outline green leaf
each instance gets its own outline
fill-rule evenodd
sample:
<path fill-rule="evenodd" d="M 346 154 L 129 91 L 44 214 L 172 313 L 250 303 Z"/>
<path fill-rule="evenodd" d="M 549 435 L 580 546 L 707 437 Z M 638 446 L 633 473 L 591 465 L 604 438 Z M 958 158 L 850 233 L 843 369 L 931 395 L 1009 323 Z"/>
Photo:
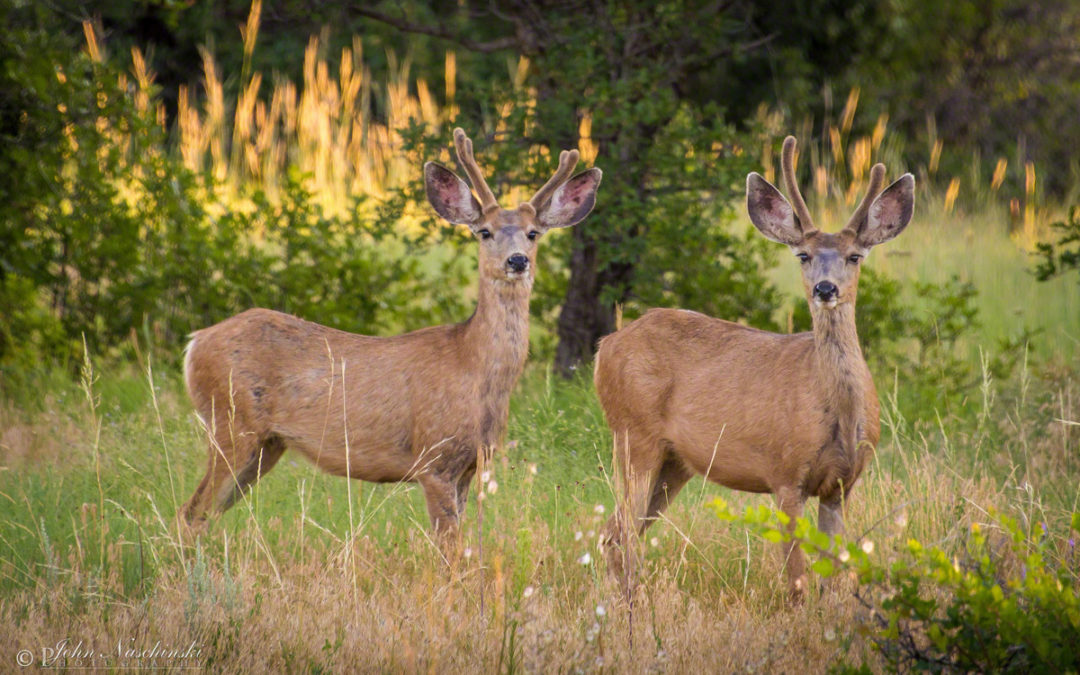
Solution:
<path fill-rule="evenodd" d="M 832 560 L 828 558 L 821 558 L 813 563 L 811 567 L 813 571 L 823 577 L 827 578 L 833 576 L 835 572 L 835 566 Z"/>
<path fill-rule="evenodd" d="M 762 537 L 766 540 L 770 542 L 777 543 L 784 541 L 785 538 L 783 533 L 778 530 L 774 529 L 767 529 L 762 533 Z"/>

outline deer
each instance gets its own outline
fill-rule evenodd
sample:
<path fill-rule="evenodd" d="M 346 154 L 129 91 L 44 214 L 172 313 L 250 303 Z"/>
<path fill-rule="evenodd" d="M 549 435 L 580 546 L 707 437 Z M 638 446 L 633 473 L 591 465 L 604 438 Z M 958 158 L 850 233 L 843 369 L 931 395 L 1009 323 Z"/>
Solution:
<path fill-rule="evenodd" d="M 529 347 L 529 300 L 535 277 L 538 241 L 549 230 L 577 225 L 592 211 L 603 172 L 594 167 L 570 177 L 580 158 L 577 150 L 561 151 L 556 172 L 529 200 L 512 209 L 501 209 L 474 157 L 472 140 L 459 127 L 452 132 L 457 156 L 477 195 L 451 170 L 432 160 L 423 165 L 426 195 L 435 212 L 450 223 L 467 226 L 479 241 L 479 285 L 475 311 L 465 322 L 430 327 L 386 338 L 348 333 L 269 309 L 250 309 L 192 334 L 185 353 L 184 376 L 189 396 L 210 440 L 206 473 L 181 512 L 188 525 L 203 525 L 209 514 L 224 512 L 277 463 L 289 447 L 328 474 L 372 482 L 411 482 L 421 487 L 432 527 L 442 542 L 455 540 L 480 452 L 501 446 L 507 426 L 510 396 L 525 365 Z"/>
<path fill-rule="evenodd" d="M 773 333 L 681 309 L 654 308 L 600 341 L 594 368 L 594 387 L 613 435 L 614 470 L 622 494 L 601 540 L 609 571 L 631 596 L 632 560 L 627 543 L 632 527 L 639 537 L 661 514 L 695 474 L 733 490 L 772 494 L 793 530 L 809 497 L 819 498 L 818 527 L 830 536 L 843 532 L 844 508 L 856 482 L 875 451 L 879 438 L 879 402 L 872 377 L 861 350 L 856 329 L 855 304 L 861 264 L 873 247 L 895 238 L 910 222 L 914 204 L 914 178 L 909 172 L 881 191 L 886 168 L 880 162 L 870 169 L 868 191 L 842 230 L 831 234 L 817 229 L 797 185 L 794 163 L 796 138 L 788 136 L 782 147 L 782 171 L 790 202 L 756 171 L 747 176 L 746 201 L 751 222 L 768 240 L 789 246 L 800 263 L 805 294 L 811 310 L 813 331 L 794 334 Z M 803 601 L 808 582 L 804 553 L 794 541 L 783 544 L 790 599 L 795 605 Z"/>

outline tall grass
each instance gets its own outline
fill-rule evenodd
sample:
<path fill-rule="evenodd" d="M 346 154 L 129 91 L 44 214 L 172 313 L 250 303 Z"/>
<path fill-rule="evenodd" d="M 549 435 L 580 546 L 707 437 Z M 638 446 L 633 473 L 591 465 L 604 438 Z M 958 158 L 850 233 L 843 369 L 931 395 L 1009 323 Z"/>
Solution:
<path fill-rule="evenodd" d="M 704 504 L 720 493 L 737 508 L 768 501 L 766 497 L 730 492 L 696 478 L 641 543 L 640 583 L 632 613 L 598 558 L 597 537 L 614 508 L 608 432 L 587 378 L 566 384 L 536 364 L 529 368 L 512 402 L 508 445 L 487 463 L 488 478 L 469 502 L 461 560 L 449 566 L 430 537 L 422 493 L 412 484 L 374 485 L 329 477 L 288 453 L 245 499 L 199 535 L 179 526 L 174 517 L 197 483 L 206 461 L 206 436 L 191 413 L 177 373 L 115 364 L 102 372 L 87 357 L 81 385 L 51 375 L 0 403 L 0 629 L 9 645 L 36 653 L 69 638 L 110 656 L 67 660 L 66 667 L 194 666 L 225 671 L 451 670 L 820 671 L 837 662 L 880 665 L 860 628 L 867 619 L 842 582 L 833 592 L 811 593 L 807 608 L 785 611 L 781 561 L 773 543 L 711 517 Z M 984 328 L 970 346 L 987 348 L 1021 324 L 1043 329 L 1043 357 L 1062 371 L 1023 366 L 1013 382 L 996 382 L 984 369 L 979 410 L 972 420 L 940 420 L 931 409 L 907 419 L 896 401 L 906 382 L 879 378 L 886 439 L 848 507 L 848 530 L 874 541 L 877 559 L 887 565 L 911 537 L 952 550 L 973 522 L 992 528 L 991 509 L 1013 515 L 1029 529 L 1064 522 L 1080 505 L 1080 391 L 1074 365 L 1079 312 L 1076 284 L 1037 284 L 1026 271 L 1026 236 L 1037 236 L 1050 211 L 1039 205 L 1035 171 L 1001 158 L 992 176 L 980 178 L 974 158 L 968 175 L 949 177 L 943 191 L 921 187 L 915 222 L 903 237 L 872 258 L 872 264 L 901 279 L 941 279 L 957 273 L 977 284 Z M 345 50 L 335 72 L 315 37 L 305 53 L 304 83 L 272 82 L 245 67 L 240 97 L 228 102 L 212 55 L 204 56 L 204 92 L 182 91 L 177 144 L 186 164 L 235 187 L 249 180 L 271 191 L 290 166 L 306 171 L 329 200 L 379 192 L 416 164 L 399 156 L 396 132 L 411 119 L 438 126 L 454 119 L 454 54 L 447 53 L 447 90 L 440 106 L 426 86 L 409 80 L 408 60 L 396 61 L 390 81 L 376 84 L 364 67 L 360 42 Z M 941 169 L 941 143 L 926 148 L 926 166 L 903 167 L 900 143 L 881 118 L 867 136 L 853 136 L 859 95 L 855 91 L 817 145 L 803 148 L 812 206 L 822 224 L 841 223 L 860 196 L 872 161 L 918 173 L 922 187 Z M 199 649 L 193 658 L 135 659 L 115 647 L 149 648 L 158 641 L 166 647 Z M 775 180 L 772 151 L 785 123 L 775 115 L 768 120 L 761 159 L 768 177 Z M 244 30 L 245 54 L 255 49 L 260 6 L 256 1 Z M 798 297 L 797 265 L 783 261 L 775 278 Z M 1016 206 L 996 206 L 996 192 L 1022 184 Z M 153 78 L 144 65 L 133 68 L 138 92 L 149 91 Z M 371 99 L 384 97 L 386 118 L 371 117 Z"/>
<path fill-rule="evenodd" d="M 6 411 L 29 431 L 1 439 L 0 499 L 7 504 L 0 519 L 0 624 L 9 644 L 37 651 L 69 636 L 111 653 L 117 640 L 201 649 L 194 665 L 221 669 L 336 670 L 345 664 L 365 670 L 562 669 L 633 671 L 822 669 L 830 663 L 876 659 L 857 626 L 866 618 L 842 581 L 839 589 L 812 595 L 805 610 L 786 611 L 780 556 L 773 543 L 713 518 L 704 504 L 720 493 L 737 509 L 769 498 L 730 492 L 696 479 L 643 541 L 631 643 L 629 607 L 599 560 L 597 536 L 616 504 L 609 477 L 610 441 L 587 380 L 566 383 L 534 367 L 513 402 L 508 446 L 491 459 L 484 485 L 482 534 L 474 497 L 466 514 L 461 560 L 450 568 L 429 535 L 422 495 L 414 486 L 353 483 L 320 473 L 291 453 L 248 496 L 196 538 L 175 526 L 173 516 L 197 483 L 205 461 L 206 441 L 175 376 L 119 370 L 87 378 L 82 386 L 53 384 L 46 393 L 66 422 L 57 428 L 55 412 Z M 984 415 L 989 425 L 1011 419 L 1019 426 L 1002 448 L 967 432 L 922 433 L 886 399 L 882 423 L 892 432 L 849 505 L 848 531 L 873 541 L 879 561 L 890 561 L 911 537 L 948 548 L 974 522 L 993 528 L 990 509 L 1009 514 L 1030 527 L 1059 525 L 1078 504 L 1075 430 L 1043 430 L 1037 410 L 1055 393 L 1035 387 L 1021 406 L 990 382 Z M 62 465 L 36 456 L 31 437 L 52 435 L 66 450 Z M 1065 419 L 1080 418 L 1074 380 L 1057 392 Z M 99 661 L 95 665 L 149 665 L 151 661 Z M 173 669 L 183 662 L 175 659 L 155 662 Z M 87 434 L 100 421 L 101 437 Z M 1044 477 L 1027 469 L 1041 464 Z M 68 668 L 88 663 L 69 658 Z"/>

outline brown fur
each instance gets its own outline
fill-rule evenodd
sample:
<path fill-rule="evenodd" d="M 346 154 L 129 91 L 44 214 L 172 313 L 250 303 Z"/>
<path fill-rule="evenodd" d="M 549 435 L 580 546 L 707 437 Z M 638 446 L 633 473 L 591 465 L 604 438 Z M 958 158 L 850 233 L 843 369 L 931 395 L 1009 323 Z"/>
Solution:
<path fill-rule="evenodd" d="M 538 215 L 534 209 L 481 209 L 463 181 L 447 169 L 429 162 L 425 169 L 429 199 L 440 214 L 471 227 L 480 239 L 478 304 L 475 313 L 464 323 L 432 327 L 397 336 L 381 338 L 351 334 L 267 309 L 252 309 L 192 335 L 185 363 L 185 377 L 191 400 L 212 435 L 207 473 L 182 511 L 188 522 L 203 520 L 210 510 L 225 510 L 290 447 L 330 474 L 376 482 L 416 481 L 423 487 L 432 525 L 443 535 L 456 531 L 480 450 L 497 446 L 505 433 L 510 394 L 524 366 L 528 351 L 529 299 L 534 277 L 538 235 L 550 227 L 572 226 L 589 212 L 581 209 L 551 213 L 559 199 L 581 206 L 586 197 L 593 200 L 601 175 L 596 168 L 565 181 Z M 463 131 L 454 132 L 459 156 L 477 185 L 479 173 L 469 147 L 463 153 Z M 526 269 L 514 269 L 510 260 L 519 255 L 528 259 Z M 481 195 L 491 195 L 485 184 L 476 188 Z M 537 223 L 545 215 L 553 225 Z"/>
<path fill-rule="evenodd" d="M 848 228 L 831 235 L 815 229 L 793 181 L 794 138 L 785 143 L 784 170 L 796 208 L 755 173 L 748 178 L 748 207 L 755 225 L 770 239 L 789 244 L 798 256 L 806 255 L 802 275 L 813 318 L 814 331 L 792 335 L 774 334 L 685 310 L 655 309 L 600 342 L 595 369 L 595 388 L 614 436 L 616 466 L 627 492 L 607 527 L 605 542 L 610 569 L 628 583 L 629 554 L 624 545 L 631 522 L 639 534 L 657 518 L 688 480 L 697 473 L 732 489 L 773 494 L 794 525 L 808 497 L 819 497 L 819 527 L 832 535 L 842 529 L 842 504 L 865 467 L 879 439 L 879 406 L 875 387 L 859 345 L 855 323 L 855 302 L 861 259 L 884 227 L 894 237 L 910 219 L 912 180 L 906 175 L 873 202 L 884 167 L 875 167 L 870 191 Z M 805 561 L 799 547 L 788 545 L 786 551 L 791 592 L 797 600 L 806 588 Z M 835 302 L 818 299 L 813 288 L 822 281 L 836 285 Z M 880 223 L 882 213 L 891 219 Z"/>

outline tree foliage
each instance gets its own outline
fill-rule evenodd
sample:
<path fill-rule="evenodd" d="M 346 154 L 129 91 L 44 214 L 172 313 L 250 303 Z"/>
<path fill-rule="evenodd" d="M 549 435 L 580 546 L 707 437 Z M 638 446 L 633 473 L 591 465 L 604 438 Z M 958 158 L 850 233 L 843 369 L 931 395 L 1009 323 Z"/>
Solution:
<path fill-rule="evenodd" d="M 1080 274 L 1080 206 L 1075 205 L 1070 209 L 1068 219 L 1053 223 L 1051 227 L 1060 235 L 1056 244 L 1043 242 L 1038 244 L 1037 251 L 1042 259 L 1035 269 L 1035 274 L 1040 281 L 1045 281 L 1072 270 L 1077 270 Z"/>

